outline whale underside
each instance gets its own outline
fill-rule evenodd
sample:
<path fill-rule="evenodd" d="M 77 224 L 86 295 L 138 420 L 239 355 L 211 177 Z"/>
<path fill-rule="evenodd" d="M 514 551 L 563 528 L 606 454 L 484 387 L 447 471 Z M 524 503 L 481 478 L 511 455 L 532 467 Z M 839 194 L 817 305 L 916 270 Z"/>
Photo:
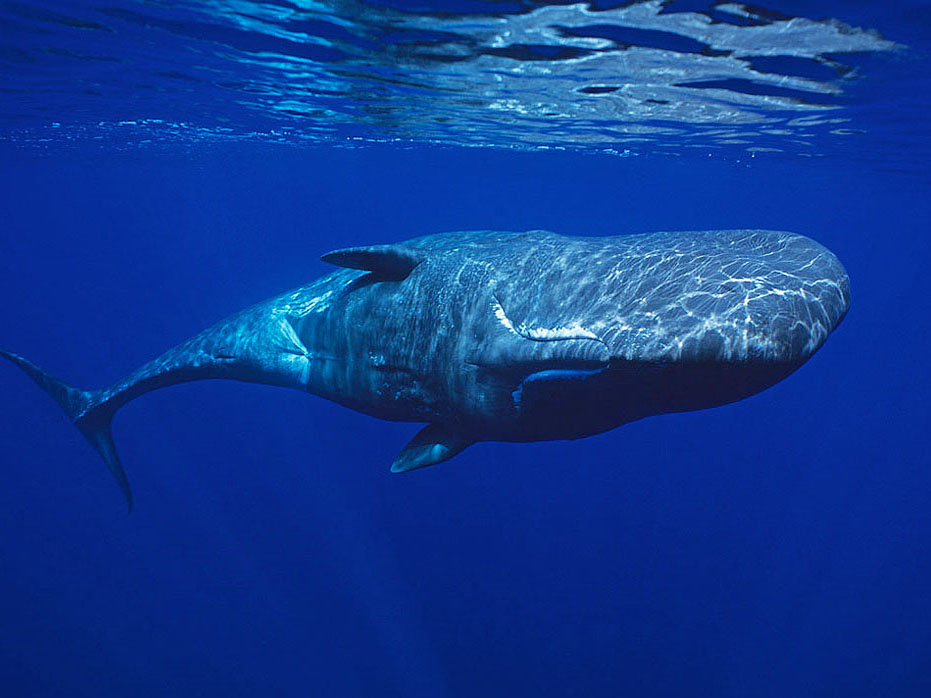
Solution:
<path fill-rule="evenodd" d="M 130 489 L 110 435 L 110 422 L 116 409 L 145 392 L 188 380 L 225 378 L 301 389 L 383 419 L 428 423 L 396 458 L 391 470 L 405 471 L 444 461 L 478 440 L 531 441 L 582 438 L 652 415 L 714 407 L 750 396 L 785 378 L 812 356 L 843 318 L 849 306 L 849 281 L 834 254 L 805 236 L 776 231 L 738 230 L 660 233 L 607 237 L 570 237 L 539 230 L 521 233 L 477 231 L 431 235 L 396 244 L 336 250 L 322 258 L 341 268 L 309 284 L 245 310 L 173 348 L 124 379 L 102 390 L 81 390 L 64 383 L 16 354 L 1 351 L 52 395 L 104 459 L 131 504 Z"/>

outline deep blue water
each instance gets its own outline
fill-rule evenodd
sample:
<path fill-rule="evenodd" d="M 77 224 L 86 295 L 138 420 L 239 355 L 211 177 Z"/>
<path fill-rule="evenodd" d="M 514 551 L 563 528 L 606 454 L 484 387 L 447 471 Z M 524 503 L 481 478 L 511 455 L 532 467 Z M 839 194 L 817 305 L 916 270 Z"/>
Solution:
<path fill-rule="evenodd" d="M 613 50 L 544 41 L 489 39 L 489 12 L 510 23 L 541 9 L 536 4 L 475 2 L 395 3 L 3 4 L 0 72 L 0 344 L 81 386 L 103 386 L 232 312 L 329 271 L 318 257 L 331 249 L 451 230 L 540 228 L 585 235 L 747 227 L 793 230 L 813 237 L 839 255 L 852 279 L 851 313 L 814 358 L 784 382 L 748 400 L 709 411 L 650 418 L 584 441 L 529 444 L 480 443 L 447 463 L 399 477 L 387 467 L 418 426 L 382 422 L 297 391 L 219 381 L 196 382 L 147 395 L 118 413 L 113 430 L 137 500 L 130 516 L 106 468 L 52 402 L 12 365 L 0 365 L 0 695 L 7 696 L 833 696 L 931 696 L 931 461 L 929 457 L 928 278 L 931 165 L 928 128 L 931 10 L 921 2 L 772 3 L 767 21 L 699 2 L 657 4 L 669 15 L 701 10 L 718 24 L 753 29 L 786 17 L 834 18 L 867 29 L 875 50 L 765 55 L 766 33 L 751 66 L 704 62 L 734 56 L 724 38 L 643 28 L 626 15 L 568 23 L 581 6 L 557 8 L 560 36 L 609 37 Z M 583 105 L 639 83 L 608 59 L 570 91 L 558 79 L 583 70 L 586 49 L 633 62 L 638 53 L 617 45 L 653 48 L 648 61 L 665 69 L 698 58 L 690 82 L 718 82 L 713 97 L 643 78 L 641 105 L 663 92 L 670 114 Z M 809 97 L 775 92 L 802 78 Z M 483 79 L 513 70 L 501 93 Z M 772 81 L 727 73 L 765 69 Z M 754 92 L 789 101 L 756 103 Z"/>

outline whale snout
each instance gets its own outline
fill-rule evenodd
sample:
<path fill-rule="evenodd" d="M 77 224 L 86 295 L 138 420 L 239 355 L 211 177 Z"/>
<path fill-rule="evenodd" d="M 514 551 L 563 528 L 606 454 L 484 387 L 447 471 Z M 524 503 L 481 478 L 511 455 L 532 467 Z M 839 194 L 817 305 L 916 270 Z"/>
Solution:
<path fill-rule="evenodd" d="M 783 293 L 783 302 L 776 304 L 770 323 L 770 329 L 774 359 L 790 361 L 804 361 L 817 351 L 824 343 L 831 332 L 838 327 L 849 309 L 850 297 L 849 279 L 843 267 L 834 255 L 824 249 L 823 274 L 802 283 L 799 288 Z"/>
<path fill-rule="evenodd" d="M 849 278 L 842 264 L 834 254 L 818 243 L 803 236 L 786 234 L 783 251 L 767 263 L 769 268 L 761 277 L 759 289 L 745 298 L 746 307 L 757 306 L 749 315 L 756 329 L 755 338 L 748 348 L 751 356 L 780 362 L 799 363 L 805 361 L 819 349 L 833 330 L 837 328 L 849 309 L 850 299 Z"/>
<path fill-rule="evenodd" d="M 850 306 L 849 277 L 837 257 L 817 242 L 798 234 L 769 231 L 723 231 L 693 234 L 678 244 L 676 263 L 648 290 L 639 285 L 632 294 L 628 289 L 619 298 L 619 312 L 603 337 L 609 342 L 613 356 L 623 360 L 650 361 L 747 363 L 766 362 L 799 364 L 814 354 L 840 322 Z"/>

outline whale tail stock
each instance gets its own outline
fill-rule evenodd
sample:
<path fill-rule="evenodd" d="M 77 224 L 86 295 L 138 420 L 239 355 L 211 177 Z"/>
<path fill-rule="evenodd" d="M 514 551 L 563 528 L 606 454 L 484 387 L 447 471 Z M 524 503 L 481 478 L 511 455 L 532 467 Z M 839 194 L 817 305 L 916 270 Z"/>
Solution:
<path fill-rule="evenodd" d="M 16 354 L 0 350 L 0 355 L 14 363 L 55 400 L 102 458 L 117 482 L 131 511 L 132 507 L 132 492 L 112 439 L 110 425 L 114 413 L 119 405 L 108 399 L 106 390 L 82 390 L 71 386 L 46 372 L 28 360 Z"/>

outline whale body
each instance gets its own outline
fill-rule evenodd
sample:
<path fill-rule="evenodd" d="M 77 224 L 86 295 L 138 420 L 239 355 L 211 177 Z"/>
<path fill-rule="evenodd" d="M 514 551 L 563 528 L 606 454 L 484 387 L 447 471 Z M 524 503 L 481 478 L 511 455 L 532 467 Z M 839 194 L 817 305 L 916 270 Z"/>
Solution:
<path fill-rule="evenodd" d="M 16 354 L 0 351 L 52 395 L 105 461 L 132 507 L 131 491 L 111 438 L 110 422 L 116 410 L 141 394 L 179 382 L 225 378 L 304 390 L 381 419 L 427 423 L 395 459 L 391 470 L 401 472 L 445 461 L 477 441 L 530 441 L 581 438 L 648 416 L 714 407 L 750 396 L 784 379 L 813 355 L 842 320 L 849 306 L 849 278 L 837 258 L 819 243 L 798 234 L 759 230 L 656 233 L 607 237 L 571 237 L 544 231 L 520 232 L 474 231 L 430 235 L 395 244 L 336 250 L 322 259 L 341 268 L 309 284 L 242 311 L 164 353 L 119 382 L 100 390 L 81 390 L 62 382 Z"/>

